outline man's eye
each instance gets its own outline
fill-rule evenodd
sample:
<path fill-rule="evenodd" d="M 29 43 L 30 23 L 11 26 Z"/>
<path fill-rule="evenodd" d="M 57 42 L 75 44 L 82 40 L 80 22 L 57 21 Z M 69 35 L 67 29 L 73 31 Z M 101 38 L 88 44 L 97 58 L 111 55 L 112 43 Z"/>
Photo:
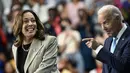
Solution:
<path fill-rule="evenodd" d="M 106 24 L 106 21 L 104 21 L 103 24 Z"/>

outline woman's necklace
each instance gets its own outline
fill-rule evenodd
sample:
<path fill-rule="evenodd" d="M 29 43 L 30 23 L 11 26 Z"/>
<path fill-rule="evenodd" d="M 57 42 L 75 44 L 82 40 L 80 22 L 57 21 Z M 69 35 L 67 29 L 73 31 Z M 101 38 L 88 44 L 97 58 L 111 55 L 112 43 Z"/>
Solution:
<path fill-rule="evenodd" d="M 25 49 L 22 43 L 22 49 L 26 52 L 30 51 L 28 50 L 30 49 Z"/>

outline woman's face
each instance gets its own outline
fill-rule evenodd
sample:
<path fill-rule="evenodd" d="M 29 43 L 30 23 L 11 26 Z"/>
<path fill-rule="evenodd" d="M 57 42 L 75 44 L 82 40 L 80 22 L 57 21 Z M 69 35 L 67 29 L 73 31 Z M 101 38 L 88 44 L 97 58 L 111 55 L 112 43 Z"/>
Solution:
<path fill-rule="evenodd" d="M 34 16 L 31 12 L 27 12 L 23 14 L 23 21 L 22 32 L 25 38 L 33 38 L 35 36 L 37 29 L 37 27 L 36 20 Z"/>

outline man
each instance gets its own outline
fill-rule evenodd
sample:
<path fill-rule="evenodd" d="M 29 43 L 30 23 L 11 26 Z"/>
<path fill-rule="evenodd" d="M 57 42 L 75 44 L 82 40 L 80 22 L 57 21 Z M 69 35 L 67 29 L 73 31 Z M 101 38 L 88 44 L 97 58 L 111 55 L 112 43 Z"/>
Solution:
<path fill-rule="evenodd" d="M 103 7 L 99 9 L 98 14 L 98 21 L 101 26 L 106 32 L 108 34 L 109 38 L 106 39 L 103 47 L 100 43 L 100 40 L 96 40 L 95 38 L 88 38 L 82 39 L 84 40 L 82 41 L 87 40 L 86 45 L 90 48 L 91 48 L 95 51 L 96 55 L 96 59 L 100 60 L 103 64 L 103 73 L 130 73 L 130 27 L 126 25 L 123 21 L 124 20 L 122 15 L 118 8 L 112 5 L 107 5 L 103 6 Z"/>

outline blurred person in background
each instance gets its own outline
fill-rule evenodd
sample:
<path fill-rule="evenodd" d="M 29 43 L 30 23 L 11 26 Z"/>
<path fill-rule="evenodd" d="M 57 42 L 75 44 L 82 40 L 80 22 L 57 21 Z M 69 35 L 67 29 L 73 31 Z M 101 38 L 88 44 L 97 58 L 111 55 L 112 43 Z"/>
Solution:
<path fill-rule="evenodd" d="M 5 73 L 16 73 L 15 69 L 11 63 L 12 62 L 8 61 L 5 63 L 4 72 Z"/>
<path fill-rule="evenodd" d="M 89 18 L 89 15 L 86 9 L 83 8 L 78 10 L 78 15 L 80 20 L 78 23 L 78 25 L 77 25 L 78 27 L 77 27 L 77 30 L 79 30 L 82 33 L 82 35 L 84 35 L 83 37 L 93 37 L 94 36 L 94 27 Z M 84 33 L 83 32 L 84 32 Z M 82 36 L 81 37 L 82 37 Z"/>
<path fill-rule="evenodd" d="M 61 24 L 63 29 L 64 29 L 57 37 L 59 48 L 59 52 L 61 55 L 61 59 L 62 57 L 65 58 L 70 59 L 75 61 L 77 65 L 76 68 L 78 72 L 79 73 L 84 73 L 84 62 L 82 56 L 80 52 L 80 46 L 79 48 L 80 45 L 81 37 L 79 32 L 73 29 L 72 29 L 71 25 L 71 21 L 68 19 L 63 19 L 62 21 L 61 19 Z"/>
<path fill-rule="evenodd" d="M 111 0 L 109 1 L 113 1 L 113 5 L 114 5 L 120 9 L 122 8 L 122 5 L 121 0 Z M 107 1 L 108 1 L 109 0 L 107 0 Z M 122 0 L 122 1 L 123 1 L 124 0 Z"/>
<path fill-rule="evenodd" d="M 127 0 L 123 2 L 122 7 L 122 12 L 124 16 L 124 20 L 130 25 L 130 0 Z"/>
<path fill-rule="evenodd" d="M 58 63 L 58 67 L 61 73 L 79 73 L 76 67 L 77 67 L 77 64 L 75 60 L 67 58 L 60 58 L 60 61 Z"/>
<path fill-rule="evenodd" d="M 129 70 L 130 66 L 130 29 L 129 25 L 128 25 L 122 21 L 124 21 L 124 19 L 120 11 L 116 6 L 112 5 L 106 5 L 102 7 L 101 7 L 98 12 L 98 21 L 101 26 L 106 32 L 109 37 L 106 39 L 104 44 L 103 46 L 100 40 L 96 40 L 95 38 L 90 38 L 82 39 L 84 40 L 82 41 L 87 40 L 86 44 L 88 47 L 93 49 L 94 52 L 95 50 L 95 55 L 96 59 L 102 62 L 103 64 L 103 72 L 101 73 L 130 73 L 130 68 Z"/>
<path fill-rule="evenodd" d="M 84 9 L 80 9 L 79 8 L 78 13 L 80 20 L 78 24 L 77 30 L 78 30 L 81 36 L 81 40 L 82 39 L 86 37 L 92 37 L 95 35 L 91 32 L 94 31 L 94 28 L 90 23 L 88 19 L 88 14 L 86 10 Z M 80 50 L 83 57 L 84 62 L 85 66 L 85 69 L 86 73 L 89 73 L 91 70 L 96 69 L 96 64 L 95 60 L 92 55 L 92 50 L 85 45 L 86 42 L 80 42 Z"/>
<path fill-rule="evenodd" d="M 32 10 L 37 14 L 41 21 L 43 23 L 47 21 L 49 16 L 48 15 L 48 11 L 49 7 L 45 2 L 45 0 L 26 0 L 28 1 L 24 1 L 23 4 L 22 10 Z"/>
<path fill-rule="evenodd" d="M 3 4 L 3 15 L 8 15 L 10 13 L 11 9 L 10 9 L 12 5 L 14 0 L 1 0 L 2 3 L 1 7 Z"/>
<path fill-rule="evenodd" d="M 87 20 L 90 24 L 91 26 L 96 27 L 94 25 L 97 23 L 95 19 L 96 17 L 96 7 L 97 9 L 96 2 L 98 0 L 94 1 L 96 0 L 84 0 L 86 8 L 85 6 L 85 9 L 87 13 L 87 17 L 88 15 L 87 19 L 89 20 Z M 93 31 L 93 33 L 94 33 L 94 32 Z"/>
<path fill-rule="evenodd" d="M 5 54 L 2 52 L 0 52 L 0 73 L 4 73 L 4 67 L 7 59 Z"/>
<path fill-rule="evenodd" d="M 63 0 L 62 2 L 61 0 L 57 6 L 58 11 L 59 11 L 60 18 L 63 19 L 68 18 L 67 11 L 66 12 L 67 8 L 66 9 L 67 5 L 67 2 Z"/>
<path fill-rule="evenodd" d="M 7 38 L 4 30 L 3 29 L 2 23 L 3 25 L 2 17 L 0 17 L 0 52 L 3 52 L 5 56 L 7 56 L 8 58 L 9 54 L 8 56 L 7 43 Z"/>
<path fill-rule="evenodd" d="M 17 73 L 59 73 L 59 70 L 57 68 L 57 54 L 58 50 L 56 37 L 45 34 L 45 30 L 43 25 L 41 21 L 40 21 L 38 17 L 33 11 L 29 10 L 25 10 L 18 13 L 14 21 L 13 28 L 13 33 L 16 38 L 16 39 L 13 44 L 12 49 L 15 62 L 16 66 L 16 69 Z"/>
<path fill-rule="evenodd" d="M 22 4 L 22 10 L 34 10 L 32 9 L 36 10 L 33 8 L 37 7 L 37 2 L 38 4 L 37 0 L 24 0 Z"/>
<path fill-rule="evenodd" d="M 4 11 L 4 6 L 2 0 L 0 0 L 0 17 L 1 17 Z"/>
<path fill-rule="evenodd" d="M 21 10 L 21 8 L 19 4 L 14 4 L 16 5 L 13 5 L 10 12 L 7 16 L 7 20 L 5 21 L 6 23 L 6 29 L 7 43 L 7 48 L 9 56 L 8 57 L 9 59 L 12 58 L 12 48 L 11 50 L 12 46 L 13 42 L 14 42 L 15 38 L 13 34 L 12 27 L 13 29 L 13 23 L 16 16 Z"/>
<path fill-rule="evenodd" d="M 56 7 L 51 7 L 53 8 L 49 8 L 48 12 L 49 18 L 47 22 L 43 23 L 43 24 L 45 27 L 47 31 L 47 33 L 50 33 L 52 35 L 57 36 L 61 33 L 62 29 L 60 23 L 60 19 L 61 21 L 59 14 L 59 13 Z"/>
<path fill-rule="evenodd" d="M 72 28 L 76 28 L 77 26 L 78 21 L 79 23 L 78 10 L 81 8 L 85 8 L 85 6 L 84 2 L 83 2 L 79 0 L 71 0 L 71 2 L 67 3 L 67 8 L 66 6 L 67 9 L 66 10 L 68 17 L 72 23 L 71 27 L 72 25 Z"/>
<path fill-rule="evenodd" d="M 49 7 L 45 2 L 45 0 L 38 0 L 34 7 L 33 6 L 33 11 L 37 14 L 43 24 L 45 22 L 50 18 L 48 18 L 49 16 L 48 15 L 48 11 Z"/>
<path fill-rule="evenodd" d="M 56 7 L 57 3 L 61 0 L 45 0 L 46 4 L 50 7 Z"/>
<path fill-rule="evenodd" d="M 18 5 L 20 4 L 19 0 L 2 0 L 4 8 L 3 7 L 4 12 L 3 13 L 2 18 L 4 25 L 3 23 L 3 28 L 5 32 L 7 31 L 8 17 L 9 13 L 10 14 L 12 10 L 12 8 L 15 4 Z M 20 5 L 20 7 L 21 7 L 21 6 Z"/>

